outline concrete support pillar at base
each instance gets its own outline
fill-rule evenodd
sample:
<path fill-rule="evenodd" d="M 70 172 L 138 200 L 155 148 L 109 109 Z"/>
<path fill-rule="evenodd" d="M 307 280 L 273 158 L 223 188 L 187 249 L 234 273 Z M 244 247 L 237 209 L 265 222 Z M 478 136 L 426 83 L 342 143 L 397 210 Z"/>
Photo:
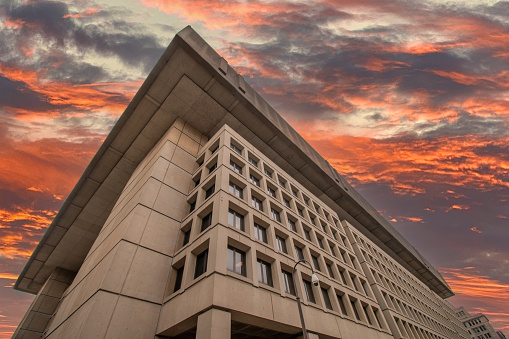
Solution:
<path fill-rule="evenodd" d="M 198 316 L 197 327 L 196 339 L 231 339 L 231 313 L 224 311 L 216 309 L 211 309 Z"/>
<path fill-rule="evenodd" d="M 317 334 L 308 332 L 308 335 L 309 339 L 319 339 L 319 336 Z M 300 336 L 298 337 L 296 338 L 298 339 L 304 339 L 304 336 Z"/>

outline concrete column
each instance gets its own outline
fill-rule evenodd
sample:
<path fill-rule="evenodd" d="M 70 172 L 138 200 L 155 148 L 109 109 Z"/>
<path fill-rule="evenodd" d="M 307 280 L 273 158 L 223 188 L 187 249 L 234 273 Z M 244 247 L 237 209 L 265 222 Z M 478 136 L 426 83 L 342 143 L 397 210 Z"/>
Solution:
<path fill-rule="evenodd" d="M 231 338 L 231 313 L 224 311 L 216 309 L 211 309 L 203 313 L 198 316 L 197 327 L 196 339 L 227 339 Z"/>

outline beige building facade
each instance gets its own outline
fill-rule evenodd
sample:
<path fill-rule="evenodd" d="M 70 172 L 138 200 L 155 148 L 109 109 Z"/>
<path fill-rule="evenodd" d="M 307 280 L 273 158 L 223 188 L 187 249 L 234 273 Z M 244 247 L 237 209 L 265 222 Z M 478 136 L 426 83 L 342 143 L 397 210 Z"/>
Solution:
<path fill-rule="evenodd" d="M 440 274 L 306 142 L 191 28 L 187 27 L 176 36 L 111 132 L 67 199 L 16 282 L 15 289 L 36 294 L 34 301 L 14 334 L 13 338 L 298 338 L 302 332 L 296 300 L 297 294 L 302 298 L 304 319 L 311 338 L 329 339 L 402 338 L 428 339 L 469 337 L 454 308 L 444 300 L 454 294 Z M 320 282 L 314 285 L 310 279 L 314 271 Z M 302 259 L 308 262 L 292 269 Z"/>
<path fill-rule="evenodd" d="M 472 339 L 487 339 L 494 338 L 498 339 L 504 336 L 501 331 L 496 332 L 490 323 L 488 318 L 484 314 L 480 313 L 473 315 L 470 314 L 464 307 L 456 308 L 456 314 L 457 316 L 463 324 L 468 333 Z"/>

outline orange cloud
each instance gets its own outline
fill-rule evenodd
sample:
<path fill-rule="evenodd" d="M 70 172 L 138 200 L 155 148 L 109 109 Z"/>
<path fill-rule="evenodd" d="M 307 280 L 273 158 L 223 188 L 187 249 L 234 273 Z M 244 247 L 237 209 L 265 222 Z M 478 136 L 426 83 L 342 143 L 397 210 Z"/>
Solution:
<path fill-rule="evenodd" d="M 471 227 L 470 230 L 473 232 L 481 234 L 483 233 L 483 231 L 474 226 L 475 227 Z"/>
<path fill-rule="evenodd" d="M 81 18 L 95 15 L 101 11 L 101 8 L 99 7 L 95 7 L 91 8 L 88 8 L 79 13 L 73 14 L 67 14 L 62 17 L 64 18 Z"/>
<path fill-rule="evenodd" d="M 466 210 L 470 209 L 470 206 L 464 205 L 456 205 L 456 204 L 446 209 L 446 212 L 448 212 L 452 210 Z"/>

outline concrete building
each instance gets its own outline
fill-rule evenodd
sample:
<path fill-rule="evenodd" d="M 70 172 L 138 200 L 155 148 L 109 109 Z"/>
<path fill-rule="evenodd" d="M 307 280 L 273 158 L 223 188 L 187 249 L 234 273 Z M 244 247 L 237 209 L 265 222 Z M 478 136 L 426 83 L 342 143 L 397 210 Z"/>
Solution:
<path fill-rule="evenodd" d="M 380 338 L 469 338 L 450 303 L 445 302 L 453 293 L 438 271 L 429 263 L 351 186 L 298 134 L 191 28 L 187 27 L 178 33 L 100 148 L 43 237 L 15 284 L 16 289 L 35 294 L 35 299 L 14 334 L 14 338 L 294 338 L 302 333 L 295 294 L 302 296 L 304 317 L 311 338 Z M 311 283 L 311 268 L 304 264 L 291 271 L 299 259 L 309 260 L 320 281 L 317 287 Z"/>
<path fill-rule="evenodd" d="M 496 331 L 496 332 L 500 339 L 506 339 L 506 337 L 502 331 Z"/>
<path fill-rule="evenodd" d="M 501 337 L 500 334 L 502 334 L 502 338 L 505 337 L 502 332 L 496 332 L 485 315 L 481 313 L 476 314 L 472 316 L 464 307 L 456 308 L 456 314 L 457 316 L 463 324 L 472 339 L 482 339 L 495 338 L 497 339 Z"/>

